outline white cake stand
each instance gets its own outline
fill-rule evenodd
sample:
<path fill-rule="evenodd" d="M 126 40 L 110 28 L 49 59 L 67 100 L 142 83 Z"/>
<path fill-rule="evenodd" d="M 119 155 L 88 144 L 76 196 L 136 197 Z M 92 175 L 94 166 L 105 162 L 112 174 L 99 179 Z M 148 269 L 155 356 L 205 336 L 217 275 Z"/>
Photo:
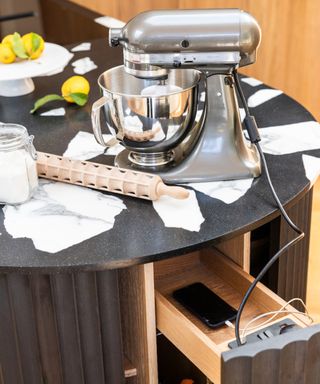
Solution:
<path fill-rule="evenodd" d="M 0 96 L 12 97 L 24 95 L 32 92 L 35 87 L 32 78 L 33 77 L 48 75 L 60 72 L 68 63 L 73 56 L 68 50 L 61 46 L 50 43 L 45 43 L 45 48 L 42 54 L 38 59 L 32 60 L 20 60 L 10 64 L 6 64 L 0 63 Z"/>

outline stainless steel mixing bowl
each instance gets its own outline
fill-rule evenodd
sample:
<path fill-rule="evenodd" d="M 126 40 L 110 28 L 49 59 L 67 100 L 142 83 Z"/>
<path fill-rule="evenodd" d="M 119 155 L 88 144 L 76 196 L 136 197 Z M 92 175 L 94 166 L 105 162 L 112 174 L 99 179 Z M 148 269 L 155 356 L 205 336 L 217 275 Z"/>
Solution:
<path fill-rule="evenodd" d="M 173 69 L 168 71 L 168 78 L 164 80 L 154 80 L 138 78 L 126 73 L 123 66 L 117 66 L 101 74 L 98 80 L 103 96 L 93 104 L 92 115 L 93 131 L 98 142 L 106 147 L 111 143 L 105 141 L 101 129 L 101 120 L 115 137 L 129 150 L 147 153 L 155 153 L 169 150 L 174 147 L 187 135 L 189 126 L 195 115 L 198 87 L 201 72 L 193 69 Z M 104 121 L 100 116 L 100 110 L 104 110 Z M 145 91 L 149 95 L 143 95 Z"/>

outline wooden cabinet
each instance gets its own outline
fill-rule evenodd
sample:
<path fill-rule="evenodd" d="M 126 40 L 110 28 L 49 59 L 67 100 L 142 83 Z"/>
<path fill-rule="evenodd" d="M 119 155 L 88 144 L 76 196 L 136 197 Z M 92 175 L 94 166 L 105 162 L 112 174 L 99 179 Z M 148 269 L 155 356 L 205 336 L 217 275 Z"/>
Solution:
<path fill-rule="evenodd" d="M 243 296 L 253 279 L 252 276 L 214 247 L 203 250 L 153 263 L 129 268 L 120 271 L 120 289 L 124 352 L 136 369 L 137 375 L 130 379 L 130 383 L 141 384 L 158 384 L 156 338 L 156 328 L 206 376 L 215 384 L 237 383 L 233 380 L 236 376 L 226 368 L 228 363 L 230 367 L 238 363 L 234 361 L 239 357 L 241 371 L 243 363 L 250 370 L 248 359 L 252 359 L 252 364 L 256 364 L 257 355 L 254 345 L 250 344 L 246 347 L 249 351 L 247 360 L 233 351 L 229 350 L 228 343 L 234 340 L 234 329 L 225 326 L 214 329 L 209 328 L 172 298 L 172 291 L 198 281 L 202 282 L 235 308 L 239 306 Z M 286 302 L 260 282 L 253 292 L 244 310 L 240 326 L 243 327 L 249 320 L 262 313 L 279 310 Z M 303 351 L 308 349 L 305 344 L 311 340 L 311 350 L 320 350 L 320 327 L 309 330 L 293 343 L 302 348 L 298 355 L 301 363 L 306 356 Z M 309 325 L 304 316 L 297 314 L 281 314 L 274 319 L 273 324 L 283 319 L 287 322 L 289 318 L 300 327 L 299 332 Z M 292 339 L 285 343 L 280 336 L 280 345 L 284 344 L 285 360 L 290 358 Z M 309 366 L 317 379 L 320 369 L 320 365 L 308 362 Z M 282 348 L 276 343 L 269 348 L 274 348 L 276 354 Z M 266 369 L 273 370 L 272 364 L 276 364 L 274 369 L 279 369 L 279 362 L 274 362 Z M 244 375 L 239 383 L 245 383 L 248 377 Z M 263 349 L 259 341 L 257 351 Z M 289 305 L 288 310 L 295 311 L 293 307 Z M 255 331 L 264 328 L 260 326 Z"/>
<path fill-rule="evenodd" d="M 234 339 L 234 330 L 226 326 L 215 329 L 210 329 L 172 298 L 172 292 L 176 289 L 198 281 L 202 282 L 226 301 L 237 309 L 245 292 L 253 280 L 251 276 L 218 251 L 214 249 L 207 250 L 173 259 L 155 263 L 155 282 L 157 326 L 160 331 L 202 371 L 208 378 L 216 384 L 223 382 L 221 376 L 222 362 L 221 358 L 223 353 L 229 350 L 228 343 Z M 244 326 L 249 320 L 262 313 L 279 310 L 286 302 L 263 285 L 259 284 L 254 291 L 245 308 L 240 326 Z M 305 326 L 303 316 L 282 314 L 275 322 L 282 318 L 290 318 L 303 327 Z M 290 310 L 294 311 L 293 307 L 289 306 Z"/>

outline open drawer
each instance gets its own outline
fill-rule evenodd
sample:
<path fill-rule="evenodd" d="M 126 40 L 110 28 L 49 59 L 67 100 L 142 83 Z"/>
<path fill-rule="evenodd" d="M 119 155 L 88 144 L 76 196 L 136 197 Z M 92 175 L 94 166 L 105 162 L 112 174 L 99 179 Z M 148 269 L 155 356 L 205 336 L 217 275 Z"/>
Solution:
<path fill-rule="evenodd" d="M 157 328 L 212 381 L 216 384 L 221 383 L 221 359 L 222 353 L 229 350 L 228 343 L 235 338 L 233 329 L 224 325 L 216 329 L 210 329 L 197 318 L 172 298 L 172 291 L 198 281 L 202 282 L 232 306 L 238 308 L 243 296 L 253 279 L 251 276 L 217 250 L 213 249 L 208 249 L 203 251 L 190 254 L 172 259 L 161 261 L 154 264 Z M 254 317 L 263 313 L 280 309 L 286 302 L 263 285 L 258 284 L 245 307 L 241 320 L 241 328 Z M 305 328 L 305 320 L 302 316 L 283 314 L 278 316 L 274 322 L 280 321 L 281 317 L 290 318 L 300 326 Z M 289 306 L 292 311 L 296 310 Z"/>

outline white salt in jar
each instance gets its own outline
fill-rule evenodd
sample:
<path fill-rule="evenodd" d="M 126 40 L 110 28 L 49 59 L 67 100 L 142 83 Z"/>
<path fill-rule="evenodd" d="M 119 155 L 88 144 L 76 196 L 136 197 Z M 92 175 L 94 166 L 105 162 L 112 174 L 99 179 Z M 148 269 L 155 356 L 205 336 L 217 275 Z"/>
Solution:
<path fill-rule="evenodd" d="M 0 123 L 0 203 L 13 204 L 19 204 L 27 201 L 32 195 L 38 185 L 38 181 L 36 163 L 36 152 L 33 143 L 33 136 L 29 136 L 26 128 L 20 125 L 14 124 L 4 124 Z"/>

